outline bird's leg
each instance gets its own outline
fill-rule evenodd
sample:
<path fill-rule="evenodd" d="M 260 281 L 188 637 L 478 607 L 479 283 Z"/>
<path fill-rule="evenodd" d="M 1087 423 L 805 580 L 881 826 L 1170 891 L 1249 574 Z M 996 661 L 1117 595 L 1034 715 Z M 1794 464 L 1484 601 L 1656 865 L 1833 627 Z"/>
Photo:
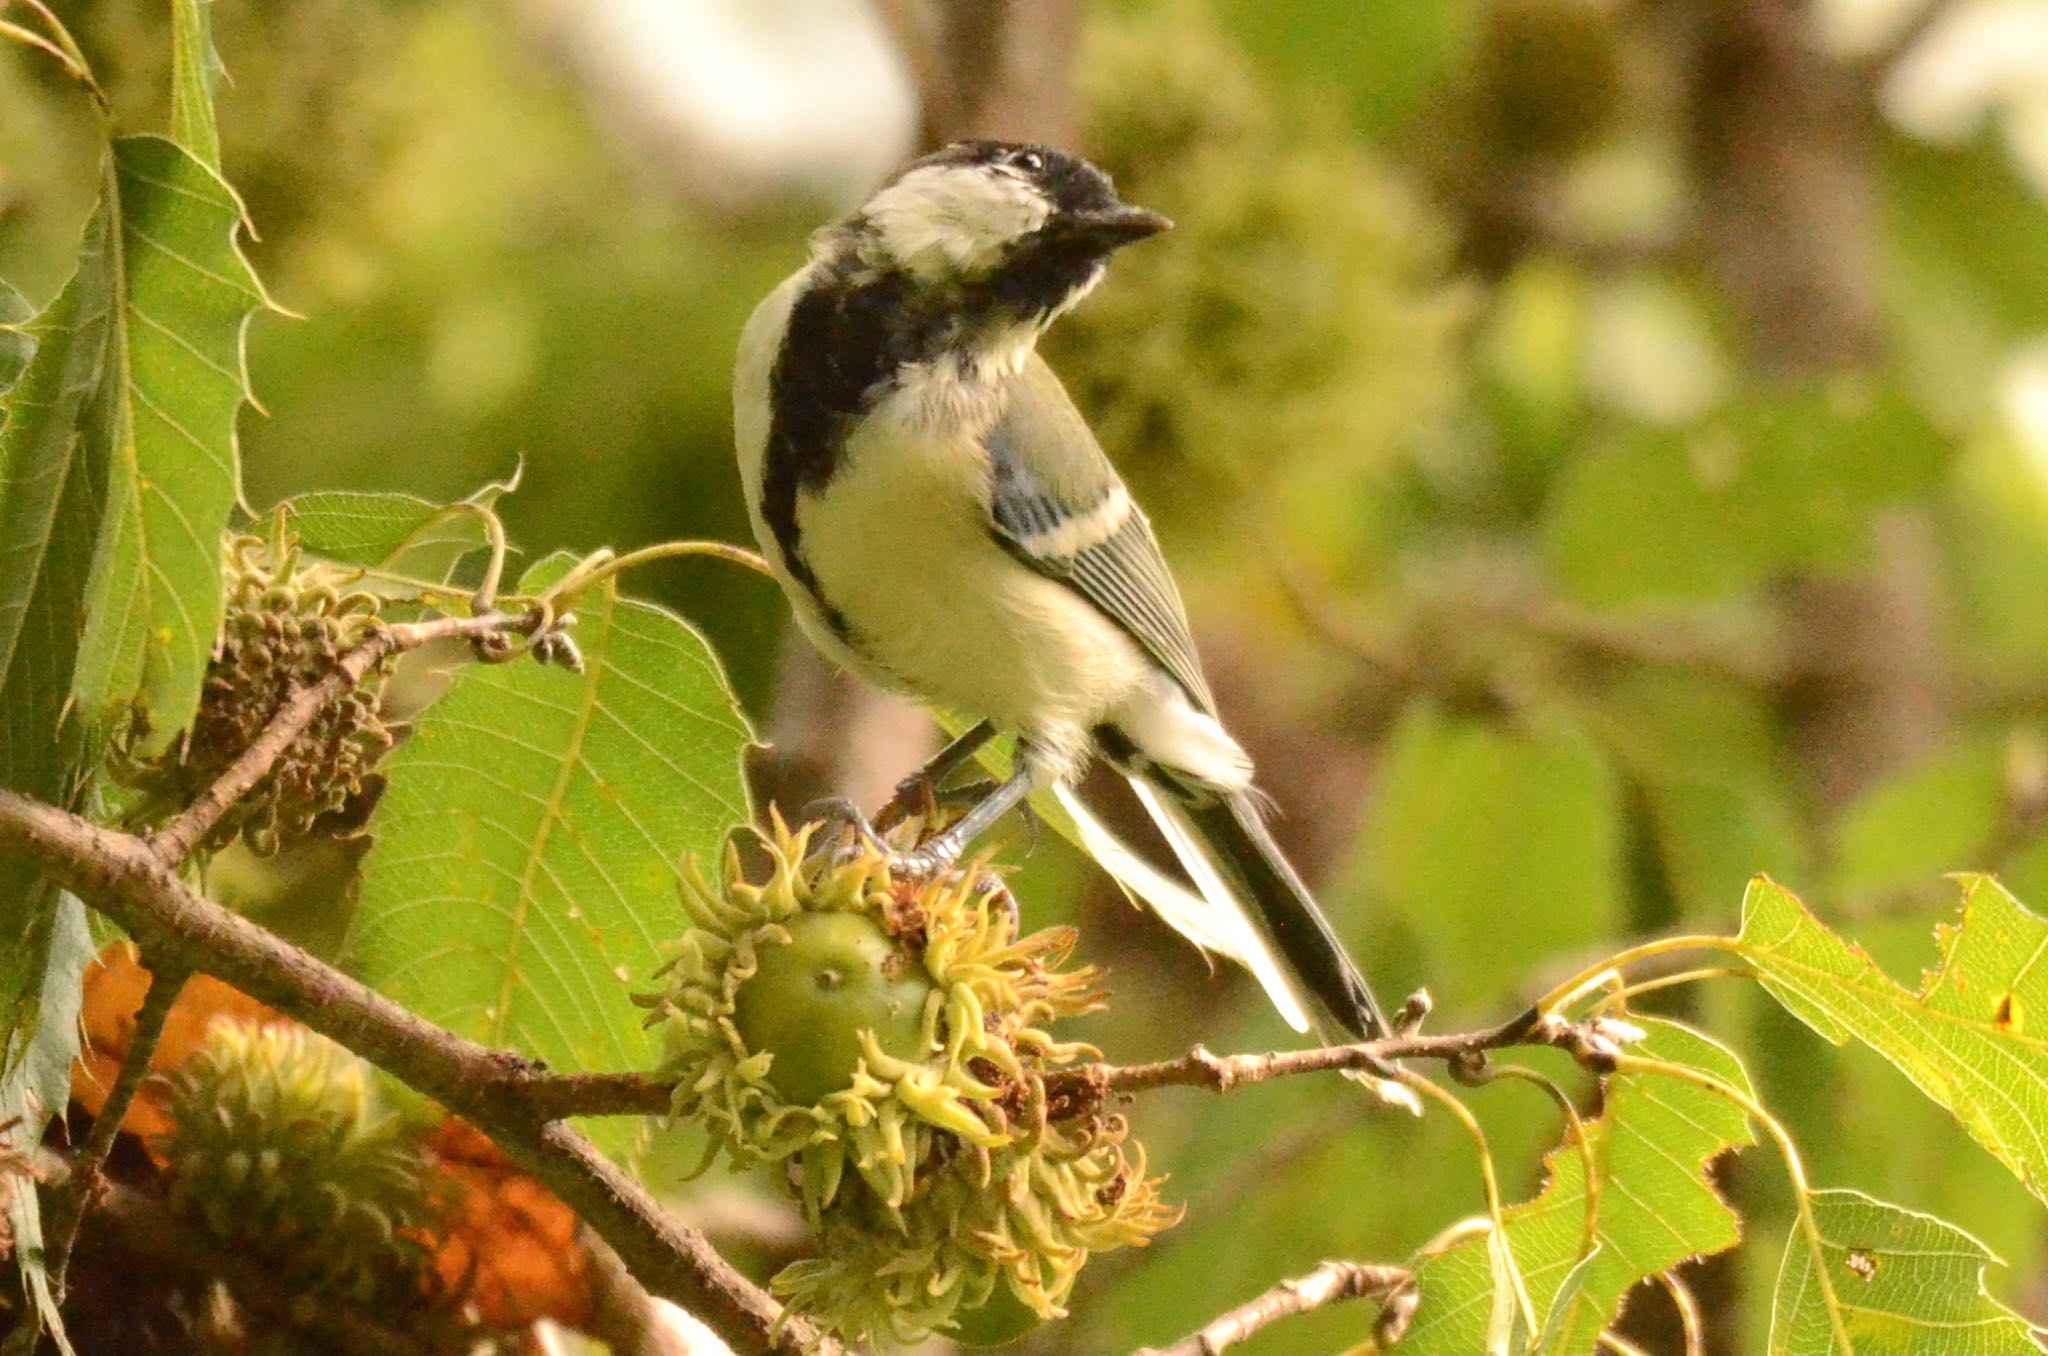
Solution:
<path fill-rule="evenodd" d="M 931 874 L 954 864 L 971 843 L 1011 809 L 1022 803 L 1034 787 L 1035 779 L 1029 769 L 1017 773 L 997 787 L 950 827 L 913 850 L 896 857 L 897 867 L 909 874 Z"/>
<path fill-rule="evenodd" d="M 876 816 L 875 824 L 885 829 L 906 817 L 929 810 L 940 783 L 971 758 L 994 737 L 995 730 L 991 721 L 983 720 L 946 745 L 921 768 L 898 784 L 890 800 Z"/>

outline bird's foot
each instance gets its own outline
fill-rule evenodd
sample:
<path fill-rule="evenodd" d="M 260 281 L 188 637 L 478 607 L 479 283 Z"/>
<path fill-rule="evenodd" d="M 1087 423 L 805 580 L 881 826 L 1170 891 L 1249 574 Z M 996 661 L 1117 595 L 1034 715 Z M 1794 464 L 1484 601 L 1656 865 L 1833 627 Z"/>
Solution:
<path fill-rule="evenodd" d="M 900 855 L 887 844 L 857 805 L 847 797 L 827 797 L 807 803 L 799 812 L 800 821 L 817 825 L 819 830 L 813 841 L 828 842 L 850 833 L 850 840 L 830 849 L 843 860 L 870 850 L 892 858 Z"/>

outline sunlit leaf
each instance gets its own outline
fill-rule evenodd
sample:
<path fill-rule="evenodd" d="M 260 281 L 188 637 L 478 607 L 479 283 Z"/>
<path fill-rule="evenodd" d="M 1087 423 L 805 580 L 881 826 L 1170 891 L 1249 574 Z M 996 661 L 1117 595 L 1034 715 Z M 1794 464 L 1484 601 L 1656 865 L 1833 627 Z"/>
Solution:
<path fill-rule="evenodd" d="M 235 421 L 248 390 L 243 358 L 245 324 L 266 298 L 235 243 L 242 208 L 227 184 L 176 143 L 154 136 L 117 140 L 106 195 L 118 214 L 118 229 L 85 266 L 100 274 L 93 291 L 112 302 L 97 391 L 85 413 L 84 436 L 90 458 L 105 464 L 105 504 L 87 592 L 87 620 L 72 689 L 86 715 L 99 719 L 138 704 L 147 726 L 145 752 L 165 747 L 192 716 L 221 616 L 219 535 L 239 489 Z"/>
<path fill-rule="evenodd" d="M 527 661 L 465 668 L 447 696 L 428 709 L 386 765 L 388 785 L 369 826 L 375 842 L 366 860 L 351 960 L 360 976 L 428 1018 L 474 1039 L 527 1052 L 562 1070 L 643 1068 L 649 1051 L 631 993 L 648 985 L 665 943 L 683 926 L 674 894 L 679 862 L 691 853 L 711 863 L 729 831 L 748 817 L 738 757 L 749 736 L 711 650 L 694 630 L 663 609 L 620 598 L 608 584 L 585 596 L 575 634 L 586 664 L 580 676 Z"/>
<path fill-rule="evenodd" d="M 1948 1222 L 1849 1190 L 1824 1190 L 1809 1198 L 1821 1238 L 1825 1274 L 1817 1273 L 1807 1237 L 1796 1224 L 1787 1242 L 1772 1307 L 1769 1349 L 1774 1356 L 1847 1355 L 1829 1318 L 1827 1295 L 1833 1292 L 1850 1346 L 1846 1351 L 1894 1356 L 2000 1356 L 2042 1349 L 2038 1332 L 2019 1315 L 1991 1297 L 1984 1286 L 1984 1266 L 1998 1260 L 1982 1243 Z"/>
<path fill-rule="evenodd" d="M 316 491 L 292 497 L 286 503 L 299 544 L 312 554 L 344 564 L 389 569 L 434 583 L 445 582 L 459 561 L 488 545 L 479 517 L 411 494 L 355 491 Z"/>
<path fill-rule="evenodd" d="M 1654 1075 L 1622 1074 L 1609 1079 L 1603 1115 L 1587 1124 L 1598 1206 L 1588 1255 L 1586 1159 L 1575 1145 L 1562 1145 L 1546 1158 L 1549 1180 L 1538 1197 L 1505 1211 L 1510 1246 L 1527 1284 L 1549 1352 L 1588 1352 L 1632 1285 L 1694 1256 L 1723 1251 L 1741 1240 L 1738 1220 L 1704 1174 L 1706 1166 L 1720 1153 L 1755 1142 L 1742 1110 L 1700 1087 Z M 1421 1303 L 1398 1351 L 1423 1353 L 1482 1350 L 1496 1293 L 1486 1238 L 1473 1237 L 1416 1263 Z M 1698 1032 L 1672 1022 L 1649 1020 L 1647 1039 L 1634 1049 L 1655 1059 L 1688 1065 L 1740 1090 L 1749 1090 L 1746 1073 L 1730 1051 Z"/>
<path fill-rule="evenodd" d="M 1885 1057 L 1935 1101 L 1953 1113 L 1974 1138 L 2016 1174 L 2036 1197 L 2048 1198 L 2048 1043 L 2039 1032 L 2048 1010 L 2048 921 L 2030 912 L 1990 877 L 1965 876 L 1962 919 L 1938 931 L 1942 965 L 1917 994 L 1880 971 L 1865 953 L 1830 932 L 1794 895 L 1764 877 L 1753 882 L 1745 898 L 1738 950 L 1755 968 L 1762 985 L 1801 1020 L 1836 1045 L 1857 1038 Z"/>

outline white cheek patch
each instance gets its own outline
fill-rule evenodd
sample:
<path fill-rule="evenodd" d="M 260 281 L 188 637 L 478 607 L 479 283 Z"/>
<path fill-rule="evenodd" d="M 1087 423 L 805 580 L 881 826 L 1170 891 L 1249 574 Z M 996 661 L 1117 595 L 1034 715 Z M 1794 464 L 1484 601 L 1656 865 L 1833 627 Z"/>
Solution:
<path fill-rule="evenodd" d="M 1007 245 L 1042 226 L 1052 210 L 1042 195 L 1018 177 L 983 167 L 930 166 L 910 172 L 875 196 L 862 211 L 890 259 L 915 275 L 926 277 L 972 277 L 995 265 Z"/>

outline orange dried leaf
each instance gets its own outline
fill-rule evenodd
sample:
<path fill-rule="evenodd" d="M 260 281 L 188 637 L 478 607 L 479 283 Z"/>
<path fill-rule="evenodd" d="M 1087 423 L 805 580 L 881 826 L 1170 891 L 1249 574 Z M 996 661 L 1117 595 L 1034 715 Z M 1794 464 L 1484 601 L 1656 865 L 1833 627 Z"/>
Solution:
<path fill-rule="evenodd" d="M 72 1096 L 90 1113 L 97 1114 L 133 1042 L 135 1018 L 152 981 L 131 943 L 119 942 L 108 947 L 85 972 L 83 1007 L 84 1044 L 73 1069 Z M 197 1050 L 214 1020 L 223 1016 L 269 1024 L 291 1020 L 210 975 L 191 976 L 167 1018 L 164 1031 L 149 1064 L 155 1076 L 145 1082 L 123 1121 L 123 1131 L 140 1136 L 154 1154 L 153 1140 L 171 1127 L 165 1106 L 168 1090 L 163 1076 L 174 1072 Z"/>
<path fill-rule="evenodd" d="M 595 1311 L 592 1260 L 578 1239 L 578 1218 L 566 1204 L 510 1162 L 489 1139 L 469 1123 L 450 1116 L 422 1142 L 435 1156 L 443 1189 L 439 1194 L 440 1218 L 429 1227 L 427 1245 L 444 1292 L 468 1299 L 485 1326 L 502 1329 L 522 1328 L 545 1316 L 573 1329 L 586 1330 Z"/>

